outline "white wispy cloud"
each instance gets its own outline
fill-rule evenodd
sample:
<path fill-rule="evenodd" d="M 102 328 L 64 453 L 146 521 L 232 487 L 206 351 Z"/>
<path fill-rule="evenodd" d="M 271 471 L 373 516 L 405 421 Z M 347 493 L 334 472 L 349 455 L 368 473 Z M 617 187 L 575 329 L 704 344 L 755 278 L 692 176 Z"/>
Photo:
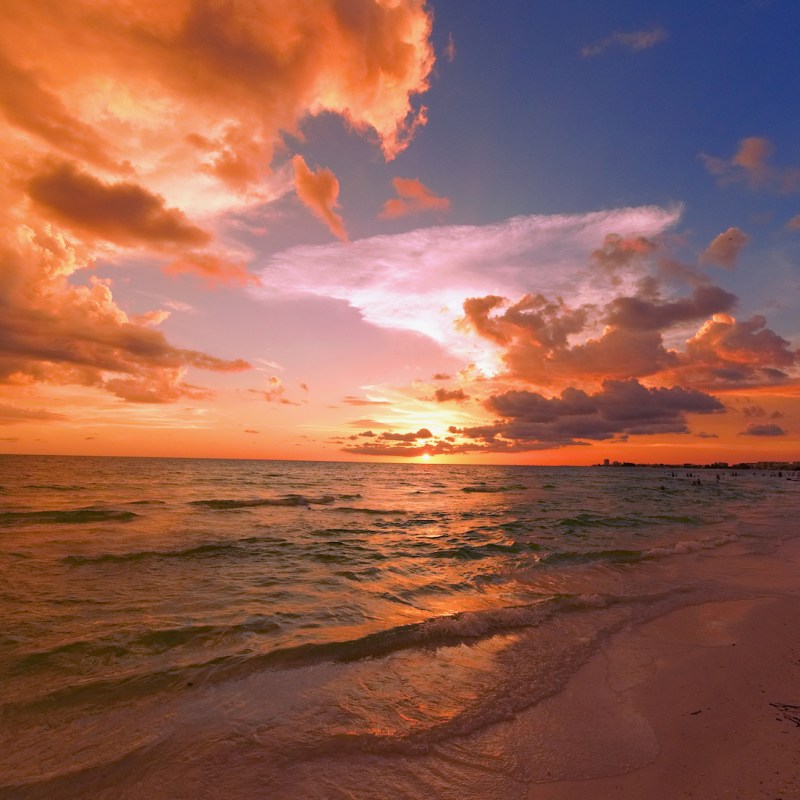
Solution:
<path fill-rule="evenodd" d="M 382 327 L 413 331 L 425 334 L 463 358 L 480 358 L 487 346 L 456 330 L 453 322 L 463 315 L 464 299 L 491 294 L 514 298 L 526 292 L 545 292 L 550 296 L 561 295 L 575 302 L 593 302 L 595 290 L 586 271 L 589 255 L 609 235 L 655 237 L 678 222 L 682 208 L 649 206 L 571 215 L 517 216 L 498 223 L 475 226 L 452 225 L 423 228 L 400 234 L 377 236 L 354 241 L 290 248 L 273 255 L 260 271 L 262 286 L 250 290 L 261 296 L 307 294 L 344 300 L 359 310 L 367 321 Z"/>

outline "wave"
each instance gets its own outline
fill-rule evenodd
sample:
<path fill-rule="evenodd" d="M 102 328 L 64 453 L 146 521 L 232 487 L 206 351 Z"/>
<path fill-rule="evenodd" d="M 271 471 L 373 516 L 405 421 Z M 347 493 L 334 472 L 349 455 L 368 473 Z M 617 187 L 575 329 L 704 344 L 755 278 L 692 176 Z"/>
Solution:
<path fill-rule="evenodd" d="M 201 506 L 218 510 L 231 510 L 269 506 L 281 506 L 292 507 L 314 505 L 332 505 L 337 499 L 334 495 L 326 495 L 318 497 L 310 497 L 299 494 L 290 494 L 274 498 L 237 499 L 215 499 L 191 501 L 192 505 Z"/>
<path fill-rule="evenodd" d="M 573 564 L 586 564 L 596 562 L 606 562 L 618 564 L 629 564 L 674 555 L 686 554 L 719 547 L 738 539 L 736 533 L 728 533 L 715 536 L 692 540 L 683 540 L 669 544 L 651 547 L 642 550 L 620 549 L 613 549 L 579 552 L 575 551 L 550 553 L 541 557 L 538 564 L 546 565 Z"/>
<path fill-rule="evenodd" d="M 574 551 L 550 553 L 541 557 L 538 563 L 549 565 L 574 564 L 583 564 L 601 561 L 615 563 L 634 563 L 642 560 L 645 556 L 645 551 L 622 549 L 609 549 L 607 550 L 588 551 L 582 552 Z"/>
<path fill-rule="evenodd" d="M 647 526 L 666 524 L 676 524 L 696 526 L 707 525 L 706 520 L 695 516 L 687 515 L 644 515 L 640 514 L 608 516 L 589 512 L 583 512 L 573 516 L 559 519 L 556 524 L 561 527 L 572 529 L 611 528 L 635 528 Z"/>
<path fill-rule="evenodd" d="M 17 709 L 26 715 L 33 706 L 94 705 L 110 702 L 129 702 L 143 695 L 200 684 L 209 685 L 242 678 L 269 669 L 294 669 L 329 663 L 344 664 L 385 657 L 404 650 L 452 647 L 536 627 L 562 613 L 605 609 L 615 605 L 654 601 L 662 596 L 618 596 L 596 594 L 544 595 L 531 604 L 455 613 L 372 633 L 350 640 L 302 644 L 255 653 L 251 650 L 217 655 L 202 662 L 186 662 L 162 669 L 138 673 L 133 666 L 125 673 L 117 660 L 117 677 L 86 680 L 56 689 L 34 700 L 4 704 L 4 714 Z M 30 668 L 71 656 L 76 656 L 76 675 L 87 657 L 102 658 L 129 654 L 150 654 L 187 644 L 208 645 L 244 632 L 269 633 L 279 628 L 278 624 L 263 618 L 231 626 L 195 626 L 142 633 L 125 640 L 74 643 L 30 655 L 23 668 Z"/>
<path fill-rule="evenodd" d="M 657 546 L 647 549 L 644 553 L 645 557 L 654 558 L 665 556 L 685 554 L 723 546 L 725 544 L 735 541 L 739 538 L 734 532 L 713 537 L 709 537 L 704 539 L 680 541 L 669 545 Z"/>
<path fill-rule="evenodd" d="M 116 522 L 129 521 L 139 516 L 131 511 L 108 508 L 89 507 L 74 509 L 13 512 L 0 512 L 0 527 L 7 527 L 31 523 L 46 524 L 75 524 L 112 521 Z"/>
<path fill-rule="evenodd" d="M 526 486 L 518 484 L 495 486 L 481 484 L 475 485 L 462 487 L 460 491 L 467 493 L 496 493 L 525 490 Z"/>
<path fill-rule="evenodd" d="M 543 595 L 535 602 L 523 605 L 459 612 L 371 633 L 356 639 L 319 643 L 311 643 L 276 649 L 268 653 L 247 656 L 237 664 L 232 664 L 230 668 L 237 675 L 242 669 L 248 672 L 267 667 L 290 668 L 309 666 L 321 663 L 346 663 L 386 656 L 399 651 L 417 648 L 436 649 L 440 647 L 456 646 L 500 634 L 537 626 L 559 612 L 596 609 L 642 599 L 598 594 L 560 594 L 556 595 Z"/>
<path fill-rule="evenodd" d="M 85 487 L 77 485 L 42 484 L 30 484 L 23 486 L 24 489 L 33 490 L 65 491 L 79 491 L 85 489 Z"/>
<path fill-rule="evenodd" d="M 531 542 L 514 542 L 508 543 L 491 542 L 480 545 L 463 545 L 456 547 L 437 550 L 429 555 L 435 558 L 454 558 L 466 560 L 472 560 L 499 555 L 514 555 L 538 551 L 541 545 Z"/>
<path fill-rule="evenodd" d="M 21 658 L 17 663 L 15 672 L 25 673 L 38 668 L 56 667 L 61 669 L 72 663 L 77 671 L 85 671 L 87 662 L 114 661 L 127 657 L 158 654 L 177 648 L 189 646 L 204 647 L 246 634 L 266 634 L 280 630 L 280 624 L 268 618 L 255 618 L 231 625 L 192 625 L 180 627 L 149 630 L 130 636 L 117 635 L 92 641 L 77 641 L 58 645 L 49 649 L 30 653 Z"/>
<path fill-rule="evenodd" d="M 116 553 L 104 553 L 88 555 L 70 555 L 61 559 L 63 563 L 75 565 L 109 562 L 141 561 L 148 559 L 181 559 L 227 557 L 234 556 L 251 557 L 254 552 L 253 547 L 261 545 L 274 548 L 288 548 L 294 546 L 293 542 L 278 536 L 268 535 L 251 536 L 219 542 L 211 542 L 186 548 L 159 550 L 146 550 Z"/>
<path fill-rule="evenodd" d="M 403 509 L 378 509 L 348 506 L 335 506 L 333 510 L 346 513 L 360 513 L 370 515 L 399 515 L 397 516 L 407 515 L 413 512 Z"/>
<path fill-rule="evenodd" d="M 150 550 L 122 553 L 109 553 L 85 556 L 79 555 L 71 555 L 63 558 L 61 562 L 73 565 L 138 561 L 149 559 L 205 558 L 219 556 L 226 556 L 237 553 L 245 554 L 250 552 L 236 542 L 231 543 L 207 544 L 179 550 Z"/>

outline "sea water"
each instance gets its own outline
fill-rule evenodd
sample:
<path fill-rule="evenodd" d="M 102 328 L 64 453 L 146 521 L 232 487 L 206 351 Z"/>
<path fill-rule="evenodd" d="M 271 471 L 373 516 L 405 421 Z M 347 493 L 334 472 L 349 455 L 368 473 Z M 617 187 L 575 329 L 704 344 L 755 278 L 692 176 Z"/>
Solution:
<path fill-rule="evenodd" d="M 726 580 L 732 560 L 770 551 L 789 535 L 800 510 L 800 484 L 785 474 L 655 468 L 565 468 L 212 460 L 1 456 L 0 466 L 0 798 L 341 798 L 522 797 L 528 783 L 542 779 L 535 754 L 512 763 L 504 757 L 503 725 L 562 689 L 569 678 L 615 631 L 683 605 L 744 595 L 748 588 Z"/>

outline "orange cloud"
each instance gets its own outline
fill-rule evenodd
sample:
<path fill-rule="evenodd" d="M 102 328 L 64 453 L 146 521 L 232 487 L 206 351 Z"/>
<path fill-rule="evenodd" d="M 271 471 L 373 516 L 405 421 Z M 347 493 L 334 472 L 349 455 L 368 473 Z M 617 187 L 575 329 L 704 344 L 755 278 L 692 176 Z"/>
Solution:
<path fill-rule="evenodd" d="M 40 85 L 33 72 L 17 67 L 0 54 L 0 107 L 9 124 L 39 138 L 54 148 L 99 166 L 116 170 L 121 169 L 108 154 L 109 146 L 92 126 L 73 116 L 56 94 Z"/>
<path fill-rule="evenodd" d="M 292 161 L 294 167 L 295 187 L 298 196 L 311 212 L 325 223 L 333 234 L 344 241 L 348 238 L 341 216 L 333 210 L 338 205 L 339 183 L 333 172 L 327 169 L 319 168 L 315 173 L 307 165 L 301 155 L 295 155 Z"/>
<path fill-rule="evenodd" d="M 735 305 L 737 297 L 711 284 L 698 285 L 690 296 L 667 300 L 658 295 L 658 282 L 644 282 L 647 293 L 614 297 L 602 310 L 587 306 L 572 308 L 559 299 L 550 300 L 541 295 L 527 295 L 511 305 L 503 298 L 492 296 L 466 299 L 461 325 L 464 330 L 473 330 L 501 347 L 508 378 L 541 385 L 563 384 L 567 382 L 597 382 L 606 378 L 625 379 L 652 376 L 679 368 L 682 363 L 678 353 L 664 346 L 663 333 L 675 327 L 728 311 Z M 599 324 L 605 325 L 600 335 L 591 335 Z"/>
<path fill-rule="evenodd" d="M 274 402 L 279 404 L 296 406 L 301 404 L 285 397 L 286 388 L 280 378 L 276 376 L 270 376 L 267 381 L 267 388 L 265 391 L 251 390 L 250 391 L 259 395 L 268 402 Z"/>
<path fill-rule="evenodd" d="M 231 261 L 223 257 L 210 253 L 183 253 L 165 267 L 164 272 L 176 275 L 187 273 L 197 275 L 205 279 L 206 283 L 211 286 L 219 284 L 238 286 L 257 285 L 261 282 L 257 276 L 249 272 L 244 263 Z"/>
<path fill-rule="evenodd" d="M 195 273 L 211 283 L 256 284 L 239 255 L 228 256 L 211 238 L 227 214 L 241 218 L 289 191 L 291 166 L 285 135 L 300 137 L 304 120 L 323 113 L 338 114 L 351 129 L 373 137 L 387 160 L 401 152 L 427 117 L 415 98 L 426 90 L 435 59 L 430 42 L 432 14 L 423 0 L 363 0 L 359 2 L 266 0 L 121 0 L 112 4 L 87 0 L 43 4 L 7 0 L 0 19 L 0 141 L 3 151 L 0 185 L 0 381 L 76 384 L 104 389 L 132 402 L 160 402 L 208 396 L 206 390 L 186 382 L 186 371 L 195 368 L 223 371 L 246 369 L 247 364 L 173 346 L 152 326 L 165 317 L 158 309 L 128 316 L 107 284 L 71 280 L 78 272 L 91 270 L 98 257 L 167 255 L 169 273 Z M 333 210 L 339 186 L 329 172 L 302 174 L 300 191 L 339 236 L 345 233 Z"/>
<path fill-rule="evenodd" d="M 208 243 L 211 237 L 208 233 L 188 222 L 184 213 L 174 208 L 167 208 L 163 198 L 134 183 L 126 182 L 107 184 L 80 170 L 74 164 L 62 163 L 53 166 L 31 178 L 27 184 L 27 192 L 30 198 L 52 218 L 93 237 L 103 238 L 114 243 L 128 246 L 142 244 L 158 246 L 167 244 L 200 245 Z"/>
<path fill-rule="evenodd" d="M 732 227 L 718 235 L 701 255 L 700 260 L 705 263 L 716 263 L 731 268 L 735 266 L 739 254 L 749 241 L 750 237 L 738 228 Z"/>
<path fill-rule="evenodd" d="M 196 0 L 165 3 L 155 0 L 122 1 L 111 5 L 87 0 L 35 7 L 23 0 L 8 0 L 0 30 L 0 51 L 6 57 L 0 102 L 11 122 L 49 144 L 91 161 L 106 149 L 95 132 L 98 118 L 115 131 L 114 146 L 130 158 L 129 146 L 145 134 L 149 144 L 170 149 L 187 136 L 200 134 L 206 140 L 205 167 L 226 182 L 242 187 L 268 169 L 283 132 L 297 133 L 303 118 L 325 112 L 337 113 L 356 131 L 373 131 L 387 160 L 401 152 L 425 117 L 424 108 L 414 109 L 410 99 L 426 90 L 435 59 L 430 40 L 432 17 L 423 0 L 366 0 L 357 3 L 317 0 L 311 5 L 290 0 L 264 2 Z"/>
<path fill-rule="evenodd" d="M 782 385 L 790 381 L 792 368 L 800 362 L 800 351 L 791 348 L 791 343 L 767 327 L 765 317 L 757 315 L 748 320 L 738 321 L 726 314 L 716 314 L 702 325 L 696 334 L 687 342 L 685 352 L 678 354 L 677 366 L 662 377 L 666 379 L 717 391 L 745 388 Z"/>
<path fill-rule="evenodd" d="M 379 217 L 383 219 L 393 219 L 404 216 L 430 211 L 446 212 L 450 210 L 450 199 L 437 196 L 420 181 L 416 179 L 405 179 L 397 177 L 391 181 L 399 197 L 387 200 L 384 205 Z"/>
<path fill-rule="evenodd" d="M 173 347 L 159 331 L 149 326 L 152 316 L 144 313 L 138 320 L 130 317 L 114 302 L 110 288 L 105 282 L 93 281 L 87 286 L 70 284 L 69 278 L 76 270 L 87 266 L 86 253 L 47 228 L 38 230 L 21 225 L 12 234 L 4 232 L 0 239 L 0 383 L 43 382 L 57 384 L 76 384 L 104 389 L 134 402 L 166 402 L 182 397 L 197 397 L 201 390 L 184 382 L 183 377 L 190 367 L 226 373 L 248 369 L 250 364 L 242 360 L 223 360 L 202 352 Z"/>
<path fill-rule="evenodd" d="M 800 230 L 800 215 L 796 215 L 787 222 L 787 228 L 791 230 Z"/>
<path fill-rule="evenodd" d="M 4 404 L 0 404 L 0 425 L 6 425 L 29 422 L 58 421 L 65 420 L 66 416 L 41 409 L 33 409 L 11 406 Z"/>

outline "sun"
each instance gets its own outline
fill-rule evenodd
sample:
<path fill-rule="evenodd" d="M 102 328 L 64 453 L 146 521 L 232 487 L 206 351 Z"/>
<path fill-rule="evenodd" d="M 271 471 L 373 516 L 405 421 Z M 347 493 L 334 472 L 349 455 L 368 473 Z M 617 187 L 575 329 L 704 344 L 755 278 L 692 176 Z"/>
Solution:
<path fill-rule="evenodd" d="M 430 460 L 431 456 L 429 453 L 423 453 L 421 457 L 424 462 L 428 462 Z"/>

